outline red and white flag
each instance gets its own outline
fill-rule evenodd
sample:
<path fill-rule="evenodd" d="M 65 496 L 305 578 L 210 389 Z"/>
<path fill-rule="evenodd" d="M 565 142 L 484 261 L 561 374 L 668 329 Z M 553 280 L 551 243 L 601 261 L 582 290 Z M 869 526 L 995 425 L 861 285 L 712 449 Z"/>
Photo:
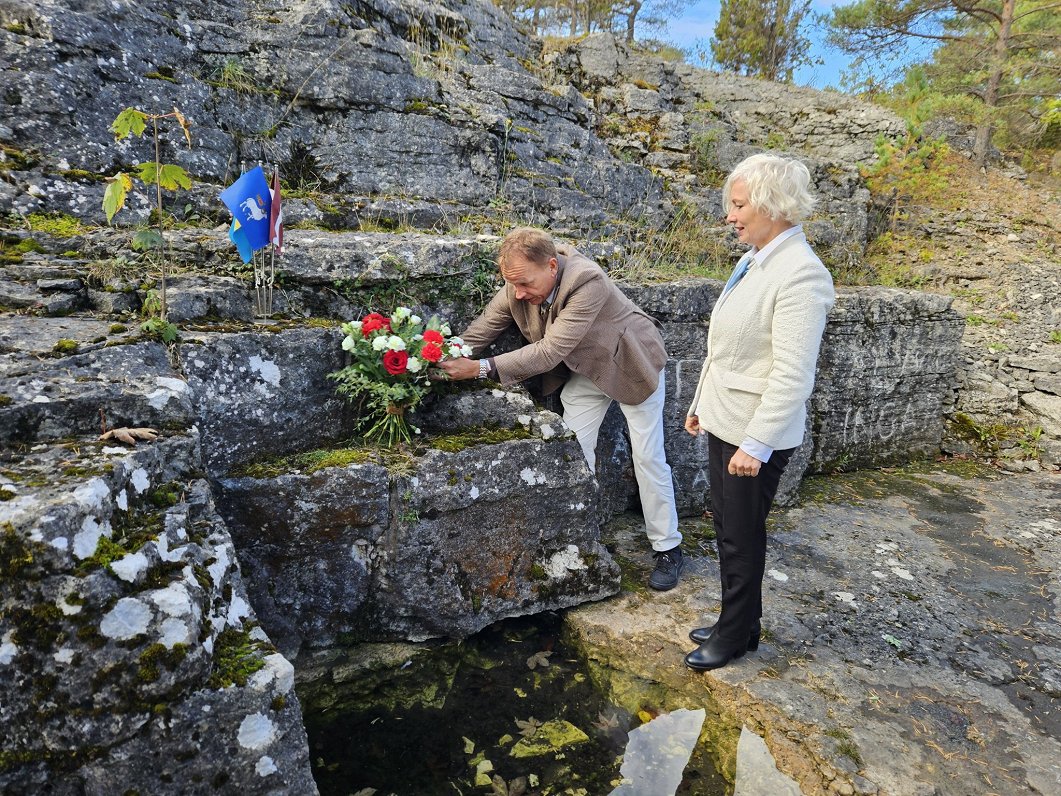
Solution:
<path fill-rule="evenodd" d="M 283 254 L 283 216 L 281 208 L 281 191 L 278 170 L 274 170 L 271 189 L 270 187 L 271 199 L 270 221 L 269 225 L 271 240 L 278 254 Z"/>

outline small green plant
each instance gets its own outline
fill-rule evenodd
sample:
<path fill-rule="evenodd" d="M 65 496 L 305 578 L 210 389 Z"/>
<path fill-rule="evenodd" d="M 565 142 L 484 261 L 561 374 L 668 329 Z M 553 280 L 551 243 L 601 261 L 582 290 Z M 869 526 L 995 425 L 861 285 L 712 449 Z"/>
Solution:
<path fill-rule="evenodd" d="M 150 289 L 145 298 L 141 310 L 141 314 L 146 319 L 141 325 L 141 331 L 146 335 L 167 344 L 175 342 L 179 336 L 177 327 L 161 315 L 163 305 L 158 293 Z"/>
<path fill-rule="evenodd" d="M 253 93 L 260 90 L 259 86 L 256 80 L 236 58 L 229 57 L 215 70 L 211 84 L 217 87 L 230 89 L 238 93 Z"/>
<path fill-rule="evenodd" d="M 1061 330 L 1055 330 L 1050 333 L 1048 340 L 1050 343 L 1061 344 Z"/>
<path fill-rule="evenodd" d="M 782 150 L 787 147 L 787 143 L 783 134 L 778 131 L 772 131 L 767 137 L 763 145 L 768 149 L 777 150 Z"/>
<path fill-rule="evenodd" d="M 159 120 L 173 119 L 180 127 L 191 149 L 190 123 L 175 106 L 170 114 L 149 114 L 128 106 L 113 121 L 110 128 L 117 143 L 131 136 L 142 137 L 150 120 L 152 127 L 155 159 L 137 165 L 136 176 L 147 186 L 154 185 L 156 194 L 158 230 L 148 229 L 140 230 L 134 235 L 132 245 L 135 251 L 158 251 L 161 273 L 161 292 L 159 318 L 165 323 L 167 314 L 166 291 L 167 269 L 164 236 L 165 216 L 162 203 L 162 190 L 191 189 L 191 179 L 181 166 L 160 163 Z M 103 199 L 103 208 L 110 223 L 117 212 L 124 206 L 127 195 L 133 184 L 133 176 L 122 171 L 110 179 Z"/>
<path fill-rule="evenodd" d="M 1039 426 L 1029 430 L 1025 429 L 1023 435 L 1016 440 L 1021 449 L 1031 458 L 1038 459 L 1041 453 L 1040 442 L 1043 432 L 1043 428 Z"/>

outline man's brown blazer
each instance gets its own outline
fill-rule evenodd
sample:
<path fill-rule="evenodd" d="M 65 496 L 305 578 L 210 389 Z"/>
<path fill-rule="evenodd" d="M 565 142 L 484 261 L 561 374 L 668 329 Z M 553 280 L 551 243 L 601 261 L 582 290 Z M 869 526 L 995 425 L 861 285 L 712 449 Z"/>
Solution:
<path fill-rule="evenodd" d="M 602 392 L 621 403 L 640 404 L 654 392 L 667 357 L 662 337 L 655 322 L 620 291 L 599 266 L 571 247 L 558 245 L 558 289 L 544 317 L 536 305 L 515 298 L 515 290 L 508 282 L 492 299 L 479 317 L 471 323 L 462 336 L 477 355 L 514 322 L 529 344 L 493 358 L 499 381 L 508 386 L 542 373 L 544 394 L 549 394 L 561 386 L 571 372 L 579 373 L 592 381 Z"/>

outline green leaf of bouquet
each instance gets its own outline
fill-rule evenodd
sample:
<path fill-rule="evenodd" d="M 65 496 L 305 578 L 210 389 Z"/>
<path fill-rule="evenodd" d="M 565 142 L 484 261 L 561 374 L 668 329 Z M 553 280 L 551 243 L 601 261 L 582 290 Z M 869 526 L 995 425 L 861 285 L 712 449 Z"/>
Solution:
<path fill-rule="evenodd" d="M 117 142 L 131 135 L 141 136 L 145 130 L 147 117 L 145 113 L 131 107 L 126 107 L 113 121 L 110 128 L 114 135 Z"/>
<path fill-rule="evenodd" d="M 139 230 L 133 237 L 131 247 L 136 251 L 147 251 L 159 248 L 162 246 L 163 241 L 162 237 L 158 231 L 153 229 Z"/>
<path fill-rule="evenodd" d="M 115 214 L 123 207 L 128 191 L 132 186 L 132 181 L 129 175 L 124 173 L 119 173 L 110 179 L 104 195 L 103 208 L 110 223 Z"/>

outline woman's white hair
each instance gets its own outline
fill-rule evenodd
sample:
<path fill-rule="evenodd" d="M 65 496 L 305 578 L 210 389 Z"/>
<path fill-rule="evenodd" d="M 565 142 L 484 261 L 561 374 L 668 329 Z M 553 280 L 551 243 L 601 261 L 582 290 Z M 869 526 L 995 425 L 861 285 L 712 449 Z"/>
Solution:
<path fill-rule="evenodd" d="M 747 189 L 749 201 L 753 208 L 773 219 L 781 219 L 796 224 L 808 216 L 814 207 L 815 199 L 809 190 L 810 174 L 806 166 L 796 159 L 768 153 L 763 153 L 750 156 L 738 164 L 729 175 L 723 187 L 723 197 L 724 211 L 728 212 L 732 184 L 740 180 Z"/>

